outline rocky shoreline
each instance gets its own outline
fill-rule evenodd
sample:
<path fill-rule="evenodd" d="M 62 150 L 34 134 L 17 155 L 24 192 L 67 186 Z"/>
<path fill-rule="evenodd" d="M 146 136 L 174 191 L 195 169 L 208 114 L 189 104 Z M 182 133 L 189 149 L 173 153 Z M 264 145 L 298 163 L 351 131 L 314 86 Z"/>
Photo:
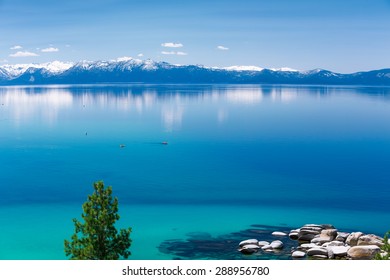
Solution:
<path fill-rule="evenodd" d="M 375 258 L 376 254 L 380 253 L 382 256 L 387 253 L 381 251 L 381 246 L 385 245 L 383 238 L 373 234 L 366 234 L 362 232 L 351 232 L 351 233 L 339 231 L 332 225 L 326 224 L 306 224 L 300 228 L 291 230 L 290 232 L 276 231 L 272 233 L 273 240 L 259 240 L 254 238 L 241 241 L 238 249 L 242 254 L 247 255 L 256 254 L 260 252 L 269 253 L 276 253 L 284 248 L 285 245 L 283 239 L 287 238 L 296 242 L 296 246 L 291 247 L 291 257 L 294 259 L 334 259 L 359 260 L 370 260 Z"/>

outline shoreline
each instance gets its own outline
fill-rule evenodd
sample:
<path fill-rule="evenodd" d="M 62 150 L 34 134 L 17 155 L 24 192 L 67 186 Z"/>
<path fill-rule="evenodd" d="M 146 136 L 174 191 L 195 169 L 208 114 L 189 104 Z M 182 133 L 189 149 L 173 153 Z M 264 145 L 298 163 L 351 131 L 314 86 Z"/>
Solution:
<path fill-rule="evenodd" d="M 249 229 L 244 230 L 214 237 L 205 232 L 195 232 L 187 233 L 187 238 L 184 240 L 177 239 L 163 241 L 158 248 L 160 252 L 171 256 L 175 260 L 268 260 L 275 259 L 279 260 L 310 259 L 314 259 L 318 260 L 325 259 L 352 260 L 364 259 L 369 260 L 373 259 L 377 253 L 382 253 L 380 247 L 383 246 L 383 238 L 374 234 L 355 231 L 351 232 L 338 231 L 333 225 L 306 224 L 297 229 L 286 226 L 282 226 L 254 225 Z"/>
<path fill-rule="evenodd" d="M 374 260 L 378 253 L 383 257 L 387 257 L 387 253 L 382 250 L 385 240 L 381 237 L 371 233 L 364 233 L 359 231 L 351 232 L 338 231 L 332 224 L 306 224 L 297 229 L 291 229 L 288 233 L 281 231 L 275 231 L 271 234 L 278 239 L 269 242 L 267 241 L 260 241 L 256 239 L 252 239 L 241 241 L 239 245 L 241 253 L 251 255 L 260 251 L 267 252 L 274 252 L 283 249 L 284 245 L 283 241 L 279 240 L 288 238 L 291 240 L 296 241 L 297 247 L 291 247 L 291 255 L 292 259 L 314 259 L 365 260 Z"/>

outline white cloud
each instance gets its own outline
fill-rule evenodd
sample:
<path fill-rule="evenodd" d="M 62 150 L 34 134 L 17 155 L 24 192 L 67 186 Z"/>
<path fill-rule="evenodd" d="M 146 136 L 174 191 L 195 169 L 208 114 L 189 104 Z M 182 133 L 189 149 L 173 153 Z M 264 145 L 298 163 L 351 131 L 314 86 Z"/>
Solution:
<path fill-rule="evenodd" d="M 175 48 L 179 48 L 183 47 L 183 44 L 179 43 L 168 42 L 166 43 L 162 43 L 161 45 L 162 47 Z"/>
<path fill-rule="evenodd" d="M 12 50 L 16 50 L 24 48 L 23 47 L 19 45 L 16 45 L 10 48 Z"/>
<path fill-rule="evenodd" d="M 161 53 L 165 55 L 175 55 L 184 56 L 188 54 L 184 52 L 183 52 L 167 51 L 162 51 Z"/>
<path fill-rule="evenodd" d="M 140 53 L 136 56 L 141 57 L 145 56 L 143 55 L 145 54 Z"/>
<path fill-rule="evenodd" d="M 124 56 L 125 57 L 121 57 L 117 58 L 117 62 L 119 62 L 128 61 L 134 59 L 132 57 Z"/>
<path fill-rule="evenodd" d="M 221 46 L 217 46 L 218 51 L 219 50 L 222 50 L 225 51 L 230 49 L 226 47 L 219 45 Z"/>
<path fill-rule="evenodd" d="M 40 51 L 42 52 L 57 52 L 60 50 L 58 48 L 52 47 L 48 47 L 50 48 L 45 48 Z"/>
<path fill-rule="evenodd" d="M 68 48 L 72 46 L 68 44 L 67 44 L 64 46 Z"/>
<path fill-rule="evenodd" d="M 19 51 L 17 52 L 8 56 L 13 57 L 31 57 L 40 56 L 37 54 L 32 52 L 26 51 Z"/>

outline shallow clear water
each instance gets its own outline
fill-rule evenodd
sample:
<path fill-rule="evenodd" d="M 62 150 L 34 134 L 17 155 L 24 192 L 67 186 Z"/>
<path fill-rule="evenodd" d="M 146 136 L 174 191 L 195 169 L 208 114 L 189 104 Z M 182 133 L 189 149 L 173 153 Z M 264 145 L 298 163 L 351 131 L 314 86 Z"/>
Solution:
<path fill-rule="evenodd" d="M 341 87 L 190 85 L 103 85 L 97 86 L 2 87 L 0 93 L 0 259 L 64 259 L 63 240 L 73 233 L 72 218 L 81 216 L 81 205 L 92 190 L 92 182 L 99 180 L 113 186 L 114 194 L 119 197 L 120 226 L 133 226 L 132 259 L 169 259 L 173 257 L 158 251 L 157 246 L 165 240 L 185 238 L 189 232 L 206 232 L 216 236 L 244 229 L 253 224 L 284 225 L 296 227 L 306 223 L 330 223 L 338 227 L 382 234 L 390 228 L 390 88 Z"/>

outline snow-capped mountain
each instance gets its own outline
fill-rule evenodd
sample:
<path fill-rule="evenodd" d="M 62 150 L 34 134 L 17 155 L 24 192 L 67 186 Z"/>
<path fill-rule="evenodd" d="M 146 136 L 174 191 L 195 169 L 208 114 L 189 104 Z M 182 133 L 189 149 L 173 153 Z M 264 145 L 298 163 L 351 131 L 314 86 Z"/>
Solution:
<path fill-rule="evenodd" d="M 300 71 L 289 68 L 271 69 L 266 69 L 256 66 L 235 66 L 219 68 L 215 67 L 207 67 L 199 65 L 177 65 L 149 60 L 134 59 L 129 57 L 123 57 L 115 60 L 99 61 L 81 61 L 76 63 L 55 61 L 50 63 L 5 65 L 0 66 L 0 85 L 23 85 L 46 84 L 74 84 L 107 83 L 206 83 L 275 84 L 293 84 L 358 85 L 390 85 L 390 69 L 385 69 L 366 72 L 359 72 L 351 74 L 341 74 L 321 69 L 316 69 L 308 71 Z"/>
<path fill-rule="evenodd" d="M 63 72 L 67 70 L 72 67 L 75 63 L 67 62 L 53 61 L 53 62 L 38 64 L 14 64 L 16 65 L 7 64 L 0 66 L 0 72 L 6 73 L 9 77 L 17 77 L 21 75 L 27 71 L 29 69 L 44 69 L 47 73 L 58 74 Z"/>
<path fill-rule="evenodd" d="M 231 71 L 261 71 L 265 69 L 260 67 L 254 66 L 230 66 L 228 67 L 222 67 L 224 68 L 216 67 L 212 68 L 215 69 L 221 69 Z"/>

